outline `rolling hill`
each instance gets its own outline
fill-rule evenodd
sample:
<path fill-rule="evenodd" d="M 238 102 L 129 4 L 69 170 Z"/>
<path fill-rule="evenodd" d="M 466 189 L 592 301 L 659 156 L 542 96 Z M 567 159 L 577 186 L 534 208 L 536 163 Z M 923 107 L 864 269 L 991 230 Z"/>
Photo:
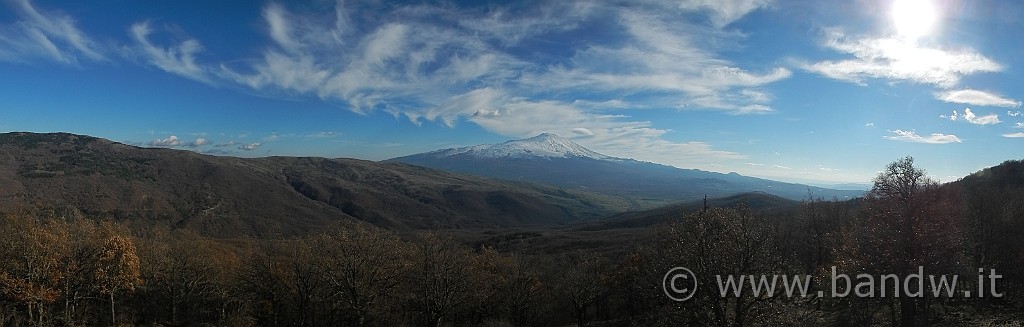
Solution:
<path fill-rule="evenodd" d="M 622 199 L 575 190 L 460 175 L 394 162 L 376 162 L 352 159 L 301 158 L 292 157 L 242 158 L 209 156 L 181 150 L 140 148 L 92 137 L 62 133 L 0 133 L 0 212 L 11 212 L 38 205 L 93 218 L 127 220 L 143 223 L 193 228 L 208 234 L 221 236 L 254 235 L 258 236 L 293 235 L 321 229 L 328 225 L 364 222 L 399 230 L 430 228 L 497 227 L 562 223 L 601 216 L 626 209 L 627 205 Z"/>

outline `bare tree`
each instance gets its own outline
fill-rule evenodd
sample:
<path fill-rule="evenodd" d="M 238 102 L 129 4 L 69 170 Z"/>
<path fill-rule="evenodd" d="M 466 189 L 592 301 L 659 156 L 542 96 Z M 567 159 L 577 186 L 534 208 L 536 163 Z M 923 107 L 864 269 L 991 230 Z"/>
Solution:
<path fill-rule="evenodd" d="M 914 166 L 913 157 L 906 157 L 889 164 L 875 179 L 873 187 L 866 196 L 864 207 L 864 219 L 857 228 L 851 228 L 852 242 L 847 243 L 847 269 L 855 269 L 874 274 L 897 274 L 904 277 L 917 272 L 920 266 L 932 273 L 955 273 L 964 258 L 962 229 L 959 221 L 959 198 L 942 190 L 937 182 L 927 176 L 923 170 Z M 893 323 L 908 327 L 927 323 L 928 316 L 927 297 L 913 297 L 911 293 L 924 292 L 928 290 L 909 290 L 901 288 L 894 291 L 902 293 L 894 300 L 899 307 L 892 309 Z"/>
<path fill-rule="evenodd" d="M 184 317 L 190 318 L 202 313 L 196 311 L 218 311 L 223 321 L 225 302 L 231 301 L 226 278 L 232 278 L 237 268 L 237 257 L 212 240 L 207 239 L 190 230 L 157 230 L 140 244 L 140 258 L 143 264 L 142 272 L 152 296 L 159 304 L 167 307 L 170 322 L 177 323 Z"/>
<path fill-rule="evenodd" d="M 473 292 L 473 267 L 470 257 L 471 253 L 460 244 L 450 237 L 436 233 L 427 233 L 422 237 L 415 250 L 411 282 L 414 296 L 413 304 L 422 315 L 425 323 L 434 326 L 439 326 L 444 318 L 461 309 L 467 304 Z"/>
<path fill-rule="evenodd" d="M 558 293 L 570 304 L 578 326 L 585 326 L 588 321 L 588 309 L 595 303 L 605 290 L 606 278 L 603 272 L 604 262 L 597 255 L 590 253 L 583 253 L 574 257 L 566 258 L 561 277 L 558 281 Z"/>
<path fill-rule="evenodd" d="M 737 296 L 733 294 L 721 295 L 714 276 L 769 276 L 783 268 L 783 258 L 776 247 L 772 230 L 763 217 L 743 206 L 739 208 L 711 208 L 685 216 L 681 221 L 670 225 L 662 235 L 661 256 L 681 261 L 676 263 L 691 269 L 698 279 L 698 288 L 690 301 L 685 302 L 691 319 L 698 323 L 721 326 L 743 326 L 753 318 L 769 316 L 764 310 L 773 299 L 765 294 L 755 295 L 745 292 Z"/>
<path fill-rule="evenodd" d="M 390 299 L 409 273 L 409 246 L 392 233 L 374 227 L 358 226 L 351 229 L 315 237 L 313 244 L 318 257 L 317 264 L 330 289 L 329 295 L 333 301 L 352 317 L 351 323 L 357 326 L 365 326 L 373 316 L 379 313 L 383 301 Z"/>

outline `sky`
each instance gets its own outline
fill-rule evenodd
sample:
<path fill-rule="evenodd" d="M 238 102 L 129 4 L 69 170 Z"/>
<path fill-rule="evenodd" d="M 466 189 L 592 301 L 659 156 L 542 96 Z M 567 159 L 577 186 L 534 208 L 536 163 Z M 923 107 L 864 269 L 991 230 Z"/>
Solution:
<path fill-rule="evenodd" d="M 440 149 L 526 138 L 545 132 L 556 133 L 600 153 L 676 166 L 801 182 L 867 183 L 890 162 L 909 155 L 935 179 L 947 182 L 1010 159 L 1019 159 L 1024 147 L 1022 18 L 1024 3 L 1016 1 L 917 0 L 781 1 L 764 0 L 510 1 L 58 1 L 0 0 L 0 131 L 65 132 L 91 135 L 138 146 L 175 148 L 216 155 L 345 157 L 378 160 Z"/>

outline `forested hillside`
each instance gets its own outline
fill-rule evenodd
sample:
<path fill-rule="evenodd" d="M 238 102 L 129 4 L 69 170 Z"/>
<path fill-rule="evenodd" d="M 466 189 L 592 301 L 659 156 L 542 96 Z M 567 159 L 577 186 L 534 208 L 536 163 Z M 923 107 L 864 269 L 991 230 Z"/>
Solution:
<path fill-rule="evenodd" d="M 1024 306 L 1024 277 L 1020 273 L 1022 244 L 1013 238 L 1021 233 L 1021 161 L 1007 162 L 944 186 L 934 183 L 908 157 L 892 163 L 880 174 L 866 198 L 858 202 L 835 202 L 813 199 L 779 210 L 760 211 L 745 205 L 701 207 L 646 230 L 645 237 L 621 243 L 621 252 L 580 248 L 528 254 L 496 249 L 488 244 L 463 242 L 443 230 L 400 235 L 369 225 L 343 225 L 299 236 L 260 238 L 209 238 L 187 228 L 129 226 L 119 220 L 73 217 L 44 206 L 5 215 L 0 224 L 0 318 L 5 325 L 87 325 L 128 324 L 144 325 L 307 326 L 481 325 L 558 326 L 570 324 L 602 326 L 657 325 L 759 326 L 764 325 L 996 325 L 1021 323 Z M 833 285 L 828 277 L 832 269 L 853 275 L 914 274 L 920 266 L 929 274 L 960 275 L 958 293 L 947 296 L 820 297 L 813 293 L 852 286 Z M 713 275 L 780 275 L 813 275 L 807 297 L 735 295 L 720 296 Z M 667 298 L 663 279 L 672 267 L 690 267 L 700 285 L 692 299 L 680 303 Z M 988 292 L 989 285 L 974 284 L 979 268 L 994 269 L 1003 276 L 985 298 L 963 296 L 959 291 Z"/>
<path fill-rule="evenodd" d="M 0 213 L 42 204 L 94 219 L 111 219 L 144 226 L 155 225 L 192 229 L 211 236 L 242 236 L 303 235 L 336 224 L 368 223 L 396 230 L 427 228 L 493 227 L 562 223 L 601 216 L 628 208 L 624 199 L 581 191 L 566 190 L 534 184 L 506 182 L 453 174 L 399 163 L 378 163 L 365 160 L 285 157 L 243 158 L 209 156 L 181 150 L 139 148 L 88 136 L 66 134 L 0 133 Z"/>

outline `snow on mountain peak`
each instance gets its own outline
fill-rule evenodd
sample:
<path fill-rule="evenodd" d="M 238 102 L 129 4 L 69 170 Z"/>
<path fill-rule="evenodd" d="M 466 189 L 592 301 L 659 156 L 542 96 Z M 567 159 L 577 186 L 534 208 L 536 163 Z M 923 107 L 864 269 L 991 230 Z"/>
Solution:
<path fill-rule="evenodd" d="M 469 155 L 480 158 L 578 158 L 607 159 L 611 157 L 592 151 L 570 140 L 551 133 L 544 133 L 527 139 L 509 141 L 497 144 L 488 144 L 436 151 L 430 154 L 440 157 L 447 157 L 457 155 Z"/>

